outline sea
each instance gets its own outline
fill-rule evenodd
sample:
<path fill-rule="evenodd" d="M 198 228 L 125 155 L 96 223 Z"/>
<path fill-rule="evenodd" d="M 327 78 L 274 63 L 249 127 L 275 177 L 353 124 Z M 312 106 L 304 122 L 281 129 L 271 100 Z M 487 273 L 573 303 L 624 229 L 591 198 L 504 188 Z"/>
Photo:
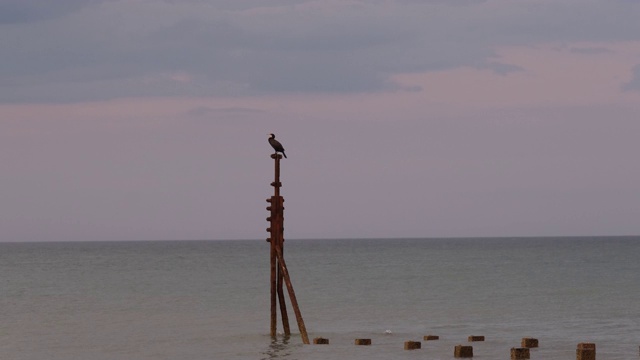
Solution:
<path fill-rule="evenodd" d="M 640 358 L 640 237 L 550 237 L 542 238 L 365 239 L 285 240 L 284 255 L 301 314 L 310 338 L 329 338 L 329 345 L 304 345 L 285 289 L 291 336 L 283 336 L 279 317 L 277 338 L 270 337 L 270 289 L 269 244 L 263 240 L 205 241 L 90 242 L 0 243 L 0 359 L 23 360 L 179 359 L 184 360 L 280 359 L 284 360 L 345 359 L 454 359 L 455 345 L 473 346 L 474 359 L 510 359 L 511 348 L 519 348 L 523 337 L 537 338 L 540 347 L 531 349 L 531 359 L 576 359 L 576 346 L 580 343 L 595 343 L 598 360 L 627 360 Z M 421 350 L 404 350 L 404 341 L 422 341 Z M 355 346 L 356 338 L 372 339 L 370 346 Z M 469 342 L 469 336 L 485 336 L 485 341 Z M 439 335 L 439 340 L 423 341 L 425 335 Z"/>

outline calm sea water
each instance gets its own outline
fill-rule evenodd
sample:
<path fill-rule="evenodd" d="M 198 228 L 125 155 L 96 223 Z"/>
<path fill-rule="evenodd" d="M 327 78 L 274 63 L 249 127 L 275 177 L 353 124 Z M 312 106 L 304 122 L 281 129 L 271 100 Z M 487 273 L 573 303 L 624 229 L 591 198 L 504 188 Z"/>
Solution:
<path fill-rule="evenodd" d="M 578 342 L 596 342 L 598 359 L 623 360 L 638 359 L 640 340 L 640 237 L 610 238 L 434 239 L 342 240 L 285 241 L 285 256 L 310 338 L 329 337 L 331 345 L 302 345 L 292 309 L 288 309 L 294 336 L 273 341 L 269 335 L 269 245 L 263 241 L 207 241 L 79 243 L 0 243 L 0 359 L 288 359 L 453 359 L 453 347 L 458 344 L 473 345 L 476 359 L 509 359 L 509 348 L 518 347 L 523 336 L 539 338 L 540 348 L 532 350 L 531 359 L 575 359 L 575 349 Z M 405 340 L 420 340 L 424 334 L 440 335 L 440 341 L 424 342 L 422 350 L 404 351 Z M 372 338 L 373 346 L 354 346 L 354 338 Z M 485 335 L 486 342 L 467 344 L 468 335 Z"/>

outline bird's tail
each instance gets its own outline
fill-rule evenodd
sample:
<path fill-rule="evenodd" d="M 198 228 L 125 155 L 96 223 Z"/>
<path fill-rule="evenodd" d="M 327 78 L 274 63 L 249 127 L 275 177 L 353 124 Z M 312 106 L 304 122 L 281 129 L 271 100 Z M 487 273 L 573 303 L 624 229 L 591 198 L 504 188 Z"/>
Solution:
<path fill-rule="evenodd" d="M 282 153 L 285 158 L 287 158 L 286 153 L 285 155 L 284 150 Z"/>

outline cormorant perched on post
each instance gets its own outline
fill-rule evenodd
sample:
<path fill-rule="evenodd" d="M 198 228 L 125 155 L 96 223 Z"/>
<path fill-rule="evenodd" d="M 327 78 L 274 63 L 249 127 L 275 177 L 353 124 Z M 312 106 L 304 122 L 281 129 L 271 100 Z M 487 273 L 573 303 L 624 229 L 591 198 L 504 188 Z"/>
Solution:
<path fill-rule="evenodd" d="M 281 152 L 286 159 L 287 157 L 284 151 L 285 151 L 282 145 L 279 141 L 275 140 L 275 136 L 272 132 L 269 137 L 268 141 L 272 147 L 273 147 L 276 152 L 276 154 L 279 152 Z"/>

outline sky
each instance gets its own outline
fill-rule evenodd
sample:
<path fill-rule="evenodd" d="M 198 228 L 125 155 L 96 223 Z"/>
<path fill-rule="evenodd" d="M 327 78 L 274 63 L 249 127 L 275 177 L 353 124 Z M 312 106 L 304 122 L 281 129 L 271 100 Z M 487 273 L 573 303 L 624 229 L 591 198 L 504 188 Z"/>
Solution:
<path fill-rule="evenodd" d="M 486 237 L 640 235 L 640 0 L 55 0 L 0 0 L 0 241 L 71 241 L 233 239 L 267 239 L 266 199 L 272 195 L 273 165 L 267 134 L 274 132 L 286 150 L 281 173 L 285 203 L 285 238 Z"/>

